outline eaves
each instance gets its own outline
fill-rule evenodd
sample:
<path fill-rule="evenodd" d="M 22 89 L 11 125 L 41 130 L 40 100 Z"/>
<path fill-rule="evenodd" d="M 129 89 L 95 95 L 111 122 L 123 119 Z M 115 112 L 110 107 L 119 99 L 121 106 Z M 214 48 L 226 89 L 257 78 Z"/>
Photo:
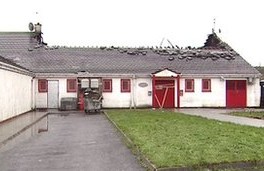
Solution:
<path fill-rule="evenodd" d="M 246 78 L 250 77 L 255 78 L 260 78 L 261 76 L 261 74 L 259 73 L 250 73 L 248 74 L 182 74 L 181 78 L 182 77 L 191 78 L 201 78 L 199 77 L 212 78 L 222 77 L 229 78 Z"/>
<path fill-rule="evenodd" d="M 30 77 L 35 77 L 35 74 L 32 72 L 28 70 L 12 65 L 2 62 L 0 62 L 0 69 L 12 72 L 18 73 L 23 75 L 32 76 Z"/>

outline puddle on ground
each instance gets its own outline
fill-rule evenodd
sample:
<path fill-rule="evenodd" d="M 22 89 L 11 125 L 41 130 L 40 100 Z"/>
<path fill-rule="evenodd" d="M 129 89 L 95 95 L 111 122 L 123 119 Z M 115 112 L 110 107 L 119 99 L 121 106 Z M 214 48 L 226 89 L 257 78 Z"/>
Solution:
<path fill-rule="evenodd" d="M 0 130 L 0 152 L 2 152 L 10 149 L 27 140 L 30 138 L 35 136 L 42 132 L 47 132 L 48 130 L 48 120 L 49 116 L 47 115 L 43 115 L 40 120 L 37 121 L 37 122 L 30 126 L 29 125 L 37 119 L 36 116 L 32 115 L 19 120 L 21 121 L 19 122 L 15 120 L 13 121 L 8 121 L 8 123 L 5 123 L 1 125 Z"/>
<path fill-rule="evenodd" d="M 30 112 L 4 122 L 0 124 L 0 152 L 2 152 L 8 150 L 29 139 L 30 138 L 35 136 L 43 132 L 47 132 L 49 124 L 48 123 L 49 117 L 66 117 L 70 115 L 70 113 L 68 112 L 59 112 L 55 110 L 56 111 L 38 111 Z"/>
<path fill-rule="evenodd" d="M 34 122 L 38 119 L 41 118 L 47 114 L 47 112 L 43 112 L 33 111 L 35 112 L 30 112 L 14 118 L 3 122 L 3 123 L 0 124 L 0 142 L 2 142 L 12 135 L 16 134 L 18 132 L 24 128 L 25 126 L 29 125 Z"/>

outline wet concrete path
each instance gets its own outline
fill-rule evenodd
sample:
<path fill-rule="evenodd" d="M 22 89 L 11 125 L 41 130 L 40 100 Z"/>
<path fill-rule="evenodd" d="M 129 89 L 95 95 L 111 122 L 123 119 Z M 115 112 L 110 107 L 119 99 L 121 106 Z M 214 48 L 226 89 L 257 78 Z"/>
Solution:
<path fill-rule="evenodd" d="M 109 122 L 104 115 L 85 115 L 81 113 L 77 114 L 61 115 L 48 115 L 48 131 L 36 135 L 10 149 L 0 152 L 0 170 L 46 170 L 75 170 L 118 171 L 124 170 L 131 171 L 144 170 L 140 165 L 133 154 L 131 152 L 124 144 L 121 139 L 121 138 L 114 128 Z"/>
<path fill-rule="evenodd" d="M 32 124 L 36 122 L 40 119 L 44 117 L 48 113 L 47 111 L 43 112 L 37 111 L 33 111 L 21 115 L 9 120 L 0 123 L 0 149 L 3 144 L 1 143 L 4 143 L 13 138 L 13 136 L 19 133 L 24 129 Z"/>
<path fill-rule="evenodd" d="M 227 115 L 227 113 L 238 111 L 242 112 L 246 110 L 244 109 L 210 109 L 198 108 L 194 108 L 190 109 L 186 108 L 187 109 L 177 109 L 174 111 L 184 113 L 190 115 L 200 116 L 205 118 L 217 120 L 222 121 L 229 122 L 242 125 L 245 125 L 257 127 L 264 127 L 264 120 L 249 118 L 244 117 Z M 251 109 L 252 111 L 256 110 L 257 111 L 263 111 L 263 109 L 257 110 L 259 109 Z"/>

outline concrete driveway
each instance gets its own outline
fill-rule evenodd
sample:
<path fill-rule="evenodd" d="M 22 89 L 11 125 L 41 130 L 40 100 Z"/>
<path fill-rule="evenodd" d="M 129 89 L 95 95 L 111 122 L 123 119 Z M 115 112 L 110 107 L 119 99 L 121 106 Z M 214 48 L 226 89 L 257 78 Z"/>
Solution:
<path fill-rule="evenodd" d="M 217 120 L 222 121 L 229 122 L 242 125 L 245 125 L 257 127 L 264 127 L 264 120 L 250 118 L 235 116 L 227 115 L 227 113 L 238 111 L 245 111 L 245 109 L 221 109 L 203 108 L 184 108 L 182 109 L 176 109 L 175 111 L 190 115 L 200 116 L 205 118 Z M 263 111 L 263 109 L 250 109 L 248 110 L 255 111 Z"/>
<path fill-rule="evenodd" d="M 60 115 L 49 115 L 48 123 L 48 131 L 36 135 L 6 151 L 0 152 L 0 170 L 21 170 L 19 171 L 28 170 L 48 171 L 57 170 L 72 170 L 77 171 L 75 170 L 108 171 L 131 171 L 144 170 L 138 162 L 134 155 L 131 152 L 124 144 L 121 138 L 114 128 L 109 122 L 104 115 L 85 115 L 80 113 L 78 114 L 71 114 L 62 116 Z"/>

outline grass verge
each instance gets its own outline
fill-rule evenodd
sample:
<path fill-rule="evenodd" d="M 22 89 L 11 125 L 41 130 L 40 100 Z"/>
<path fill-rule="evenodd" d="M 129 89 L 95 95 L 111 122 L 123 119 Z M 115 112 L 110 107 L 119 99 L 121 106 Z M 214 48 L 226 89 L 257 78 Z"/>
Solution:
<path fill-rule="evenodd" d="M 189 116 L 182 114 L 168 111 L 152 110 L 107 110 L 108 115 L 118 126 L 135 144 L 146 157 L 151 160 L 154 165 L 158 168 L 171 167 L 181 167 L 198 165 L 204 165 L 213 163 L 217 163 L 241 161 L 255 161 L 264 160 L 264 129 L 238 125 L 210 120 L 194 116 Z"/>
<path fill-rule="evenodd" d="M 233 112 L 229 113 L 230 115 L 239 116 L 252 118 L 259 119 L 264 119 L 264 112 L 262 111 L 257 112 L 253 111 L 255 112 L 250 111 L 248 112 Z"/>

